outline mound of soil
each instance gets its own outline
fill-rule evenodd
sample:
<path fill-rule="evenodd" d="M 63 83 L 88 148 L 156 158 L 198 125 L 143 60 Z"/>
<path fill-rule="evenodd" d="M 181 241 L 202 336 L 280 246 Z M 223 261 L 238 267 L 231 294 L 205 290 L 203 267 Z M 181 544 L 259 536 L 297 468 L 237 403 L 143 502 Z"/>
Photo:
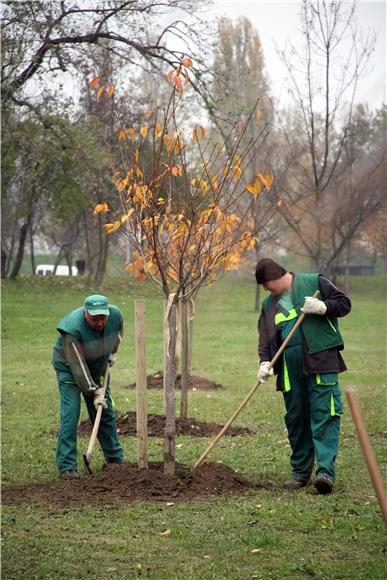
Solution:
<path fill-rule="evenodd" d="M 223 427 L 223 425 L 215 423 L 200 422 L 195 419 L 191 418 L 184 419 L 176 418 L 176 434 L 195 436 L 216 436 Z M 136 436 L 136 412 L 130 411 L 125 414 L 117 416 L 117 430 L 120 435 L 127 436 Z M 165 423 L 165 415 L 148 414 L 148 436 L 153 437 L 164 437 Z M 246 427 L 230 426 L 224 434 L 230 436 L 248 435 L 255 432 Z M 90 435 L 92 430 L 92 425 L 90 420 L 86 419 L 79 424 L 78 431 L 78 435 Z"/>
<path fill-rule="evenodd" d="M 99 506 L 114 505 L 120 502 L 130 503 L 135 500 L 145 500 L 183 502 L 236 493 L 240 494 L 259 487 L 253 484 L 226 465 L 219 463 L 204 463 L 195 470 L 181 464 L 176 464 L 175 476 L 164 475 L 162 462 L 149 463 L 149 469 L 138 470 L 137 464 L 124 463 L 120 465 L 114 464 L 105 465 L 101 471 L 92 475 L 87 475 L 78 480 L 73 480 L 26 484 L 2 489 L 2 501 L 7 504 L 48 504 L 64 508 L 72 506 L 92 505 Z"/>
<path fill-rule="evenodd" d="M 209 380 L 207 378 L 194 375 L 190 375 L 188 383 L 188 388 L 191 389 L 203 390 L 220 389 L 224 388 L 222 385 Z M 163 371 L 159 371 L 153 374 L 149 374 L 147 377 L 147 389 L 163 389 Z M 179 372 L 176 376 L 175 388 L 181 389 L 181 375 Z M 128 388 L 135 388 L 137 384 L 133 383 L 128 386 Z"/>

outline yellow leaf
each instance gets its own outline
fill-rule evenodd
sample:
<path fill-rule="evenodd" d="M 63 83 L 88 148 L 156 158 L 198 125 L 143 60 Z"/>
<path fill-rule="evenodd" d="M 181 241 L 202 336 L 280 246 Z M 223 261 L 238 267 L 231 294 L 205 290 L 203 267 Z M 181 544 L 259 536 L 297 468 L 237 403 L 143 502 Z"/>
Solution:
<path fill-rule="evenodd" d="M 121 225 L 121 221 L 119 220 L 118 220 L 113 223 L 115 224 L 105 224 L 105 232 L 106 234 L 110 234 L 114 232 L 119 229 Z"/>
<path fill-rule="evenodd" d="M 259 122 L 262 116 L 261 110 L 257 109 L 255 111 L 255 116 L 256 122 Z"/>
<path fill-rule="evenodd" d="M 130 128 L 128 131 L 131 138 L 133 142 L 135 141 L 136 137 L 136 132 L 134 128 Z"/>
<path fill-rule="evenodd" d="M 105 86 L 101 85 L 98 90 L 97 93 L 96 97 L 97 101 L 99 101 L 101 97 L 103 92 L 104 92 L 104 87 Z"/>
<path fill-rule="evenodd" d="M 148 125 L 144 125 L 140 130 L 141 136 L 142 134 L 143 139 L 145 139 L 148 131 Z"/>
<path fill-rule="evenodd" d="M 256 175 L 258 178 L 266 188 L 269 192 L 269 190 L 273 182 L 273 176 L 270 174 L 257 173 Z"/>
<path fill-rule="evenodd" d="M 91 80 L 89 84 L 90 84 L 91 88 L 95 89 L 97 85 L 98 86 L 100 82 L 100 76 L 96 76 Z"/>
<path fill-rule="evenodd" d="M 124 128 L 120 130 L 118 134 L 118 139 L 121 141 L 125 140 L 129 132 L 129 130 Z"/>
<path fill-rule="evenodd" d="M 136 163 L 138 162 L 139 158 L 139 150 L 137 147 L 135 150 L 135 159 Z"/>
<path fill-rule="evenodd" d="M 115 90 L 115 86 L 114 85 L 110 85 L 107 91 L 108 96 L 111 97 L 112 97 L 113 94 Z"/>
<path fill-rule="evenodd" d="M 135 212 L 135 208 L 133 208 L 129 209 L 129 210 L 126 215 L 127 215 L 128 218 Z"/>
<path fill-rule="evenodd" d="M 97 214 L 103 212 L 105 213 L 109 211 L 109 208 L 107 203 L 103 203 L 101 204 L 97 204 L 94 210 L 94 214 Z"/>
<path fill-rule="evenodd" d="M 160 125 L 158 122 L 155 126 L 155 140 L 158 140 L 162 134 L 162 130 Z"/>
<path fill-rule="evenodd" d="M 251 550 L 251 553 L 260 553 L 261 551 L 261 549 L 255 548 Z"/>

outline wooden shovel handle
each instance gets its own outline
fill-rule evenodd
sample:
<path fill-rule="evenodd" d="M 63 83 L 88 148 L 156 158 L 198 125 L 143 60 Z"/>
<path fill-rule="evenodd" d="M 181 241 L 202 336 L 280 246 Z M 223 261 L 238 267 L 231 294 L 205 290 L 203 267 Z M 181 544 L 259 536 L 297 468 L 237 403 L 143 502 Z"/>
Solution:
<path fill-rule="evenodd" d="M 258 382 L 251 390 L 244 400 L 242 402 L 238 408 L 226 423 L 213 441 L 195 464 L 193 469 L 196 469 L 203 461 L 215 446 L 233 422 L 247 404 L 256 391 L 263 382 Z M 305 313 L 302 313 L 270 363 L 269 368 L 272 368 L 284 350 L 299 326 L 305 318 Z M 318 297 L 319 291 L 318 289 L 313 295 L 314 298 Z"/>
<path fill-rule="evenodd" d="M 89 460 L 92 454 L 99 428 L 103 408 L 102 404 L 99 404 L 97 410 L 96 417 L 94 423 L 92 432 L 87 450 L 86 455 L 87 460 Z M 102 388 L 102 392 L 103 396 L 105 396 L 107 385 L 108 378 L 109 374 L 109 364 L 107 364 L 104 375 L 103 383 Z"/>
<path fill-rule="evenodd" d="M 363 453 L 364 457 L 370 476 L 373 485 L 375 490 L 380 508 L 385 524 L 387 524 L 387 501 L 381 474 L 372 449 L 370 441 L 363 422 L 360 409 L 355 392 L 351 389 L 347 389 L 345 392 L 350 408 L 353 420 L 357 431 L 358 437 Z"/>

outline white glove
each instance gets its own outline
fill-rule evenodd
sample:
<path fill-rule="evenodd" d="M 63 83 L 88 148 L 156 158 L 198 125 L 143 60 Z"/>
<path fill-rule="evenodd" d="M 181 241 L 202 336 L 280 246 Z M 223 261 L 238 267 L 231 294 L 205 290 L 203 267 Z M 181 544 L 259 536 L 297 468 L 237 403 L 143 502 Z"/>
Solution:
<path fill-rule="evenodd" d="M 111 353 L 108 358 L 108 365 L 109 363 L 110 367 L 112 367 L 116 361 L 116 355 L 115 353 Z"/>
<path fill-rule="evenodd" d="M 107 402 L 102 392 L 102 389 L 97 389 L 94 394 L 94 398 L 93 402 L 96 409 L 98 409 L 98 405 L 102 405 L 103 409 L 107 409 Z"/>
<path fill-rule="evenodd" d="M 312 314 L 323 315 L 327 312 L 327 307 L 324 302 L 314 297 L 306 296 L 304 305 L 301 309 L 302 312 L 306 314 Z"/>
<path fill-rule="evenodd" d="M 257 376 L 258 382 L 265 383 L 268 378 L 273 375 L 273 369 L 274 368 L 270 367 L 270 362 L 262 362 L 260 365 Z"/>

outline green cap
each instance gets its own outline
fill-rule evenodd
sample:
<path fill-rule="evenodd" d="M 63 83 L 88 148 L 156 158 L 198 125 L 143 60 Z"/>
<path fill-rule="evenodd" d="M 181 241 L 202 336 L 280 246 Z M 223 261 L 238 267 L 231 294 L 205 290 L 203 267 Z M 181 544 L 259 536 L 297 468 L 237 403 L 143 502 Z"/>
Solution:
<path fill-rule="evenodd" d="M 107 297 L 102 295 L 91 295 L 86 298 L 84 302 L 84 307 L 91 316 L 98 315 L 108 315 L 110 314 Z"/>

